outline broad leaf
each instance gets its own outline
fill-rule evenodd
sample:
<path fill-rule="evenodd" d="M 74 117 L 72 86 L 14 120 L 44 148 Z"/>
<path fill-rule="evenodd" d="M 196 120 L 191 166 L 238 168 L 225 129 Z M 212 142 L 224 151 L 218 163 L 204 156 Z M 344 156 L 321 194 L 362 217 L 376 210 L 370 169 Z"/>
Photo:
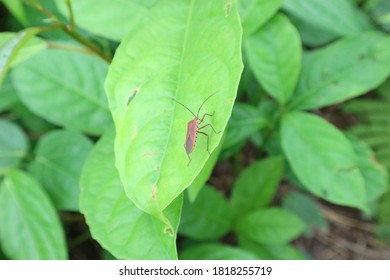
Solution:
<path fill-rule="evenodd" d="M 256 255 L 250 252 L 243 249 L 226 245 L 215 243 L 210 243 L 208 244 L 202 244 L 196 245 L 186 249 L 182 252 L 181 252 L 179 256 L 181 260 L 255 260 L 259 258 Z"/>
<path fill-rule="evenodd" d="M 350 37 L 340 40 L 325 48 L 312 52 L 306 53 L 303 60 L 301 77 L 294 95 L 291 106 L 295 108 L 306 109 L 311 109 L 341 102 L 350 98 L 363 94 L 384 82 L 390 73 L 390 36 L 375 32 L 367 32 L 356 36 Z"/>
<path fill-rule="evenodd" d="M 77 25 L 90 32 L 113 40 L 119 41 L 127 34 L 133 34 L 138 32 L 137 28 L 143 24 L 143 19 L 147 16 L 150 9 L 158 4 L 159 0 L 133 0 L 129 1 L 117 0 L 72 0 L 71 3 L 74 16 Z M 63 0 L 54 0 L 61 13 L 68 18 L 68 10 Z"/>
<path fill-rule="evenodd" d="M 4 120 L 0 119 L 0 175 L 4 174 L 7 170 L 17 166 L 26 154 L 28 149 L 28 141 L 26 136 L 19 126 L 11 122 Z"/>
<path fill-rule="evenodd" d="M 181 220 L 179 229 L 179 233 L 191 238 L 199 240 L 211 240 L 221 238 L 231 229 L 232 223 L 232 212 L 225 198 L 213 188 L 205 186 L 200 192 L 196 199 L 193 203 L 186 199 L 184 201 Z"/>
<path fill-rule="evenodd" d="M 234 184 L 231 201 L 234 211 L 235 217 L 239 218 L 248 213 L 268 205 L 273 199 L 278 186 L 281 179 L 283 167 L 283 158 L 279 157 L 268 157 L 270 158 L 253 163 L 246 169 L 242 171 L 235 184 Z"/>
<path fill-rule="evenodd" d="M 40 51 L 46 47 L 46 43 L 42 40 L 34 37 L 33 36 L 41 30 L 38 28 L 30 28 L 16 33 L 12 33 L 8 32 L 4 33 L 0 33 L 0 85 L 1 85 L 5 76 L 11 65 L 15 64 Z"/>
<path fill-rule="evenodd" d="M 39 180 L 50 196 L 54 204 L 58 209 L 67 210 L 78 211 L 79 197 L 79 179 L 84 162 L 92 148 L 92 144 L 90 140 L 81 134 L 74 132 L 62 130 L 64 131 L 53 131 L 40 138 L 34 153 L 35 157 L 30 166 L 30 170 L 35 177 Z"/>
<path fill-rule="evenodd" d="M 332 33 L 340 36 L 356 34 L 360 33 L 360 32 L 371 28 L 368 18 L 364 17 L 362 13 L 348 0 L 289 0 L 285 2 L 283 7 L 291 14 L 299 18 L 307 24 L 312 25 L 328 33 Z"/>
<path fill-rule="evenodd" d="M 67 259 L 67 250 L 63 228 L 55 210 L 48 197 L 39 184 L 29 175 L 20 171 L 15 170 L 8 173 L 0 188 L 0 204 L 2 208 L 0 212 L 0 239 L 2 248 L 7 256 L 12 259 Z"/>
<path fill-rule="evenodd" d="M 363 210 L 367 210 L 367 203 L 363 177 L 358 168 L 356 155 L 349 141 L 341 132 L 321 118 L 311 114 L 296 111 L 288 114 L 283 117 L 281 129 L 282 143 L 283 149 L 294 172 L 307 189 L 318 196 L 324 199 L 334 203 L 347 206 L 356 207 Z"/>
<path fill-rule="evenodd" d="M 239 238 L 247 238 L 260 244 L 273 245 L 285 244 L 293 240 L 303 233 L 306 226 L 295 214 L 286 210 L 279 208 L 266 208 L 268 209 L 263 209 L 250 213 L 239 220 L 236 226 L 236 230 Z"/>
<path fill-rule="evenodd" d="M 206 113 L 211 114 L 215 112 L 213 116 L 206 116 L 202 125 L 211 124 L 217 132 L 223 131 L 230 116 L 238 85 L 238 81 L 242 70 L 241 53 L 241 27 L 235 3 L 225 14 L 225 0 L 208 1 L 192 0 L 161 0 L 157 7 L 144 16 L 143 25 L 138 27 L 136 32 L 126 37 L 117 50 L 106 81 L 106 88 L 116 128 L 115 154 L 117 167 L 127 195 L 141 209 L 163 219 L 161 212 L 186 188 L 190 185 L 202 169 L 209 157 L 207 150 L 207 137 L 200 134 L 191 156 L 192 160 L 190 164 L 183 146 L 186 137 L 187 123 L 195 117 L 179 104 L 171 100 L 174 98 L 196 113 L 201 104 L 209 97 L 199 114 L 200 119 Z M 215 134 L 210 126 L 202 130 L 209 135 L 209 152 L 214 151 L 224 133 Z"/>
<path fill-rule="evenodd" d="M 244 36 L 248 36 L 259 28 L 272 17 L 281 6 L 284 0 L 241 0 L 237 2 L 242 22 L 243 29 L 244 33 Z"/>
<path fill-rule="evenodd" d="M 135 205 L 126 195 L 115 166 L 114 153 L 114 133 L 110 131 L 101 138 L 92 151 L 85 164 L 81 177 L 80 186 L 81 184 L 80 205 L 81 212 L 85 215 L 86 221 L 89 226 L 92 236 L 106 249 L 116 257 L 122 259 L 176 259 L 176 236 L 180 215 L 182 200 L 181 196 L 176 199 L 164 212 L 172 223 L 173 231 L 167 227 L 164 223 L 139 209 Z"/>
<path fill-rule="evenodd" d="M 19 96 L 22 101 L 31 111 L 45 119 L 58 125 L 92 134 L 102 134 L 112 123 L 103 86 L 103 82 L 107 72 L 107 64 L 95 56 L 68 51 L 60 50 L 45 50 L 21 64 L 13 70 L 12 75 L 13 81 Z"/>
<path fill-rule="evenodd" d="M 245 48 L 249 63 L 257 79 L 267 92 L 269 94 L 283 104 L 289 99 L 295 88 L 299 76 L 301 64 L 301 44 L 298 32 L 285 15 L 278 14 L 260 29 L 252 34 L 245 42 Z"/>

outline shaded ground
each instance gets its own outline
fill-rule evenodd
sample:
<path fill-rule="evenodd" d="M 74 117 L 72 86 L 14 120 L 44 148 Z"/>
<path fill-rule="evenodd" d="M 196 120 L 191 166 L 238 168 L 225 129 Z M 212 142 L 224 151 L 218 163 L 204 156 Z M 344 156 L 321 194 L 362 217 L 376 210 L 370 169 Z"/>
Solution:
<path fill-rule="evenodd" d="M 376 239 L 374 232 L 374 223 L 369 221 L 364 221 L 357 210 L 332 205 L 322 204 L 321 206 L 323 214 L 330 225 L 329 232 L 324 234 L 318 230 L 312 238 L 301 238 L 295 241 L 295 245 L 299 248 L 307 252 L 313 259 L 322 260 L 344 260 L 356 260 L 360 259 L 367 260 L 390 260 L 390 245 L 382 244 Z"/>

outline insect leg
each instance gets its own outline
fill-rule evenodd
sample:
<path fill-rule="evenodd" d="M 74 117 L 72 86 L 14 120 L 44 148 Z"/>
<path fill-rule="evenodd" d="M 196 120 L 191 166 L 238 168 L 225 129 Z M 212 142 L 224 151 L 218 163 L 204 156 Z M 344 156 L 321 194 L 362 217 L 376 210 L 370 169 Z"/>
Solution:
<path fill-rule="evenodd" d="M 203 126 L 198 128 L 198 133 L 199 131 L 199 130 L 204 128 L 208 126 L 210 126 L 214 132 L 214 133 L 218 134 L 222 132 L 221 131 L 217 132 L 211 124 L 207 124 Z"/>
<path fill-rule="evenodd" d="M 204 132 L 198 130 L 198 133 L 200 133 L 206 136 L 207 138 L 207 151 L 210 156 L 209 147 L 209 135 Z"/>
<path fill-rule="evenodd" d="M 203 115 L 201 119 L 199 119 L 199 124 L 202 123 L 206 115 L 211 117 L 212 116 L 214 115 L 215 111 L 211 114 L 207 113 L 206 113 Z"/>

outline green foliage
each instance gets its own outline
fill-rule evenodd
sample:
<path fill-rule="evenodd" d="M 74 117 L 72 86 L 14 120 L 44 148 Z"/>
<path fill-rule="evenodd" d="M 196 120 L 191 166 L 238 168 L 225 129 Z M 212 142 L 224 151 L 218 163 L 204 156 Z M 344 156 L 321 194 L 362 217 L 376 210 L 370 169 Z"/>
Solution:
<path fill-rule="evenodd" d="M 357 162 L 356 155 L 349 141 L 341 132 L 321 118 L 311 114 L 295 111 L 283 117 L 281 131 L 282 143 L 283 149 L 294 172 L 305 187 L 316 195 L 334 203 L 355 207 L 368 212 L 366 195 L 363 177 L 357 166 Z"/>
<path fill-rule="evenodd" d="M 15 259 L 67 259 L 67 252 L 63 229 L 57 214 L 47 195 L 39 184 L 30 175 L 20 171 L 15 170 L 9 172 L 6 176 L 0 187 L 0 204 L 5 211 L 0 211 L 0 223 L 3 225 L 0 228 L 0 241 L 5 254 L 9 257 Z"/>
<path fill-rule="evenodd" d="M 232 226 L 232 211 L 227 202 L 215 189 L 205 186 L 201 191 L 193 203 L 186 199 L 184 201 L 181 220 L 180 224 L 179 233 L 185 236 L 198 240 L 210 240 L 219 239 L 229 232 Z"/>
<path fill-rule="evenodd" d="M 33 112 L 39 116 L 52 123 L 76 130 L 92 134 L 101 135 L 111 124 L 111 119 L 103 86 L 103 80 L 107 73 L 107 64 L 103 61 L 94 56 L 63 50 L 51 50 L 47 49 L 26 61 L 14 69 L 12 73 L 13 82 L 18 95 L 21 101 Z M 80 75 L 80 73 L 89 73 L 86 75 Z"/>
<path fill-rule="evenodd" d="M 298 216 L 304 221 L 307 226 L 305 233 L 306 236 L 311 237 L 314 233 L 314 229 L 319 229 L 324 232 L 328 232 L 329 226 L 327 222 L 324 218 L 322 214 L 320 209 L 314 200 L 310 197 L 301 193 L 297 192 L 292 192 L 284 197 L 283 203 L 283 207 L 289 210 L 294 213 Z"/>
<path fill-rule="evenodd" d="M 292 242 L 303 235 L 310 239 L 318 229 L 327 232 L 328 226 L 318 201 L 355 208 L 376 222 L 377 235 L 385 240 L 390 238 L 389 204 L 390 136 L 390 47 L 388 1 L 312 0 L 149 0 L 145 1 L 101 0 L 1 0 L 8 12 L 0 23 L 0 59 L 0 259 L 63 259 L 80 257 L 72 250 L 82 241 L 93 237 L 103 249 L 99 259 L 309 259 L 309 255 L 296 249 Z M 337 121 L 352 114 L 356 121 L 344 134 L 345 124 Z M 360 97 L 370 91 L 379 93 L 368 98 Z M 77 220 L 77 230 L 72 229 Z"/>
<path fill-rule="evenodd" d="M 173 223 L 173 230 L 167 228 L 165 224 L 159 220 L 137 208 L 135 204 L 126 196 L 117 171 L 115 168 L 114 147 L 114 133 L 109 130 L 95 146 L 84 167 L 80 182 L 81 187 L 80 202 L 80 210 L 85 215 L 87 222 L 90 226 L 93 237 L 100 242 L 101 245 L 108 250 L 118 258 L 125 259 L 176 259 L 175 243 L 177 228 L 181 210 L 181 196 L 166 209 L 165 213 Z"/>
<path fill-rule="evenodd" d="M 185 260 L 238 260 L 236 259 L 245 260 L 254 260 L 259 258 L 255 254 L 243 249 L 215 243 L 208 244 L 198 244 L 183 251 L 180 255 L 180 259 Z"/>
<path fill-rule="evenodd" d="M 231 199 L 232 205 L 236 219 L 242 218 L 242 216 L 251 212 L 259 208 L 268 206 L 271 202 L 279 185 L 281 179 L 283 167 L 283 159 L 280 157 L 271 157 L 267 159 L 253 163 L 248 168 L 241 172 L 234 186 Z M 258 175 L 262 173 L 262 177 Z"/>
<path fill-rule="evenodd" d="M 245 40 L 245 49 L 247 53 L 249 64 L 259 82 L 265 89 L 268 93 L 282 104 L 286 103 L 292 94 L 294 90 L 299 76 L 301 63 L 301 47 L 298 33 L 293 25 L 289 22 L 288 18 L 280 14 L 278 14 L 268 21 L 268 23 Z"/>
<path fill-rule="evenodd" d="M 305 228 L 305 225 L 298 216 L 289 211 L 279 208 L 269 208 L 267 209 L 260 209 L 242 217 L 238 222 L 236 228 L 239 239 L 248 239 L 260 244 L 279 245 L 284 244 L 296 238 L 301 234 Z"/>
<path fill-rule="evenodd" d="M 0 176 L 5 173 L 10 169 L 17 166 L 26 154 L 27 153 L 28 145 L 27 138 L 23 131 L 15 124 L 11 122 L 4 120 L 0 120 L 0 132 L 1 130 L 0 139 Z"/>
<path fill-rule="evenodd" d="M 173 98 L 189 107 L 194 113 L 211 94 L 215 93 L 202 108 L 199 117 L 206 113 L 215 114 L 208 120 L 216 130 L 223 131 L 230 116 L 242 68 L 240 38 L 242 33 L 236 6 L 232 7 L 227 14 L 221 7 L 222 1 L 210 1 L 206 4 L 200 0 L 176 2 L 159 1 L 158 8 L 152 9 L 136 33 L 129 33 L 122 41 L 117 50 L 106 80 L 106 89 L 116 129 L 115 154 L 116 164 L 127 195 L 142 210 L 164 220 L 161 212 L 194 181 L 209 157 L 206 139 L 197 142 L 188 168 L 182 168 L 188 164 L 188 156 L 184 153 L 176 153 L 182 147 L 185 140 L 186 123 L 195 117 L 184 108 L 172 100 Z M 210 153 L 216 148 L 222 136 L 210 130 L 209 149 Z M 156 34 L 166 34 L 157 38 Z"/>
<path fill-rule="evenodd" d="M 62 130 L 63 131 L 53 131 L 45 135 L 39 140 L 34 153 L 35 156 L 29 167 L 30 172 L 37 178 L 48 193 L 56 207 L 61 210 L 69 210 L 78 211 L 79 191 L 79 185 L 78 181 L 81 173 L 81 169 L 85 160 L 92 148 L 92 144 L 90 140 L 81 134 L 74 132 Z"/>

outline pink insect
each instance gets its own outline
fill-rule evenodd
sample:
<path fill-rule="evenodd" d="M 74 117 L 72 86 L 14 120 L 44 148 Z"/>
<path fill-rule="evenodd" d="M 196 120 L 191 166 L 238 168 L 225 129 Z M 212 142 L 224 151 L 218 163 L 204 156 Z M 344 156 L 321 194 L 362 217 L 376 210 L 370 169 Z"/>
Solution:
<path fill-rule="evenodd" d="M 184 107 L 185 108 L 194 116 L 194 119 L 188 122 L 187 127 L 187 132 L 185 141 L 184 146 L 186 152 L 189 159 L 187 166 L 189 166 L 191 159 L 190 155 L 192 152 L 194 148 L 196 141 L 198 132 L 199 133 L 205 135 L 207 138 L 207 151 L 210 156 L 209 147 L 209 135 L 201 130 L 208 126 L 210 126 L 214 132 L 214 133 L 218 134 L 222 131 L 217 132 L 211 124 L 209 123 L 199 127 L 199 125 L 203 123 L 205 116 L 213 116 L 215 112 L 211 113 L 213 114 L 206 113 L 201 117 L 203 118 L 199 118 L 199 114 L 202 107 L 208 99 L 209 99 L 214 95 L 217 93 L 213 93 L 203 101 L 203 102 L 200 106 L 196 115 L 186 106 L 180 102 L 173 98 L 171 99 L 173 100 Z"/>

